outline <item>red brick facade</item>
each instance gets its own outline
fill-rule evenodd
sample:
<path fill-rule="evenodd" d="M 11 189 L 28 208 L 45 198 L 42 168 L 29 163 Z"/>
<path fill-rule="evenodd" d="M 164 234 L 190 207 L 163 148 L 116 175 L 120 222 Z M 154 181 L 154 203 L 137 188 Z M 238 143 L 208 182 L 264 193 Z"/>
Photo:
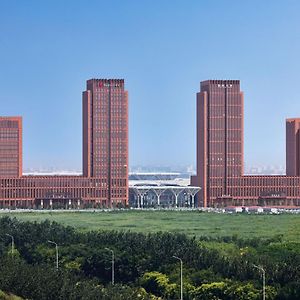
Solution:
<path fill-rule="evenodd" d="M 295 118 L 293 119 L 287 119 L 286 122 L 286 174 L 289 176 L 300 176 L 300 119 Z"/>
<path fill-rule="evenodd" d="M 242 205 L 279 205 L 296 206 L 300 205 L 300 182 L 299 137 L 300 119 L 287 119 L 287 176 L 245 176 L 243 171 L 244 153 L 243 149 L 244 139 L 243 125 L 244 121 L 244 105 L 243 94 L 240 90 L 240 82 L 236 80 L 208 80 L 201 83 L 201 89 L 197 96 L 197 175 L 191 178 L 192 184 L 202 188 L 198 195 L 199 204 L 204 207 L 211 206 Z"/>
<path fill-rule="evenodd" d="M 0 118 L 0 207 L 51 207 L 56 205 L 60 207 L 89 206 L 112 207 L 120 205 L 124 206 L 128 205 L 128 93 L 124 89 L 124 79 L 93 79 L 87 81 L 87 89 L 83 94 L 83 176 L 22 176 L 22 129 L 21 118 L 12 118 L 6 117 Z"/>
<path fill-rule="evenodd" d="M 0 178 L 7 177 L 22 177 L 22 117 L 0 117 Z"/>
<path fill-rule="evenodd" d="M 83 94 L 83 172 L 84 176 L 101 178 L 106 182 L 109 198 L 114 203 L 122 202 L 127 203 L 128 195 L 128 93 L 124 89 L 124 80 L 114 79 L 92 79 L 87 81 L 87 89 Z"/>
<path fill-rule="evenodd" d="M 0 178 L 0 207 L 25 207 L 38 208 L 40 207 L 49 208 L 53 206 L 60 207 L 82 207 L 86 206 L 95 207 L 110 207 L 111 204 L 107 187 L 105 180 L 100 178 L 90 178 L 79 176 L 23 176 L 20 178 Z M 126 201 L 122 204 L 126 206 Z"/>

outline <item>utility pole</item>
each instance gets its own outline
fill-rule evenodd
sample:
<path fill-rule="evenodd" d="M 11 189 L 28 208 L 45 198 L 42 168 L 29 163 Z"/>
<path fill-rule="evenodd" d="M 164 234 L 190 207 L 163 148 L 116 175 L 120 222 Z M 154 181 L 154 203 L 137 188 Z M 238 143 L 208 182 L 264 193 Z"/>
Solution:
<path fill-rule="evenodd" d="M 59 267 L 58 252 L 58 244 L 55 242 L 48 240 L 47 242 L 55 245 L 56 253 L 56 269 L 57 271 Z"/>
<path fill-rule="evenodd" d="M 262 272 L 263 288 L 263 300 L 267 299 L 264 297 L 266 297 L 265 292 L 265 275 L 266 273 L 263 267 L 261 266 L 252 265 L 257 269 Z"/>
<path fill-rule="evenodd" d="M 115 261 L 114 255 L 114 251 L 112 249 L 106 248 L 105 249 L 111 252 L 112 256 L 111 264 L 112 266 L 111 265 L 112 270 L 112 274 L 110 275 L 112 275 L 111 282 L 113 286 L 114 284 L 114 259 Z"/>
<path fill-rule="evenodd" d="M 6 236 L 9 236 L 11 239 L 11 254 L 13 258 L 14 252 L 14 237 L 11 235 L 6 233 Z"/>
<path fill-rule="evenodd" d="M 176 256 L 174 256 L 172 257 L 180 261 L 180 283 L 181 287 L 180 292 L 180 300 L 183 300 L 183 264 L 182 259 Z"/>

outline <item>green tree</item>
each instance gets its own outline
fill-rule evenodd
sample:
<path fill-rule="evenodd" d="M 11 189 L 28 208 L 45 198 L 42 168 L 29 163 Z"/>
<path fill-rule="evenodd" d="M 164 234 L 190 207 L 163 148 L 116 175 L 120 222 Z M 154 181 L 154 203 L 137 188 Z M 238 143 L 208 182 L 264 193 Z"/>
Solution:
<path fill-rule="evenodd" d="M 170 299 L 174 299 L 179 296 L 177 295 L 179 294 L 176 290 L 178 285 L 174 284 L 170 284 L 168 276 L 159 272 L 148 272 L 143 275 L 143 276 L 141 280 L 141 284 L 145 289 L 147 291 L 157 296 L 162 296 L 165 298 Z"/>

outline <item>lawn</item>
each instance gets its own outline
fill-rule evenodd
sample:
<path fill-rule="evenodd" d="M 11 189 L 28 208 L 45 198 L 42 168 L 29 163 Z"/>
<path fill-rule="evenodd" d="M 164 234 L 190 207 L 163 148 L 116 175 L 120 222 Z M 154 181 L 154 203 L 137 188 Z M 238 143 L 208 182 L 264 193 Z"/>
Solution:
<path fill-rule="evenodd" d="M 185 233 L 191 236 L 228 236 L 237 235 L 244 238 L 261 237 L 271 237 L 275 235 L 282 234 L 285 241 L 300 241 L 300 215 L 283 214 L 279 215 L 261 215 L 227 214 L 209 213 L 194 211 L 129 211 L 91 212 L 70 212 L 62 211 L 60 212 L 20 212 L 0 213 L 0 217 L 6 215 L 17 218 L 24 221 L 36 221 L 40 222 L 46 219 L 75 227 L 81 230 L 126 230 L 142 232 L 151 232 L 164 231 Z"/>

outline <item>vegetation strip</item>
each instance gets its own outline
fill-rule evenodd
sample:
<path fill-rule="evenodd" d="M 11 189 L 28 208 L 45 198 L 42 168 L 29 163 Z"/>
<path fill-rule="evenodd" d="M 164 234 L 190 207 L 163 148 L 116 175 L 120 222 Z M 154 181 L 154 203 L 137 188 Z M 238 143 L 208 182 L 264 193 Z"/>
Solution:
<path fill-rule="evenodd" d="M 180 299 L 180 265 L 174 255 L 183 261 L 183 299 L 213 299 L 254 300 L 262 298 L 262 275 L 253 265 L 262 266 L 266 273 L 266 299 L 299 299 L 300 291 L 300 243 L 295 241 L 284 241 L 280 235 L 269 238 L 254 237 L 250 239 L 236 236 L 226 237 L 189 237 L 185 234 L 162 232 L 144 234 L 136 232 L 99 230 L 95 231 L 78 231 L 72 227 L 66 227 L 55 222 L 45 221 L 39 223 L 33 222 L 22 222 L 14 218 L 4 217 L 0 219 L 0 258 L 0 289 L 6 293 L 16 295 L 26 299 L 150 299 Z M 58 246 L 58 271 L 56 267 L 56 248 L 46 241 L 54 241 Z M 112 285 L 112 253 L 106 249 L 114 251 L 114 285 Z M 14 246 L 10 237 L 14 237 Z"/>

